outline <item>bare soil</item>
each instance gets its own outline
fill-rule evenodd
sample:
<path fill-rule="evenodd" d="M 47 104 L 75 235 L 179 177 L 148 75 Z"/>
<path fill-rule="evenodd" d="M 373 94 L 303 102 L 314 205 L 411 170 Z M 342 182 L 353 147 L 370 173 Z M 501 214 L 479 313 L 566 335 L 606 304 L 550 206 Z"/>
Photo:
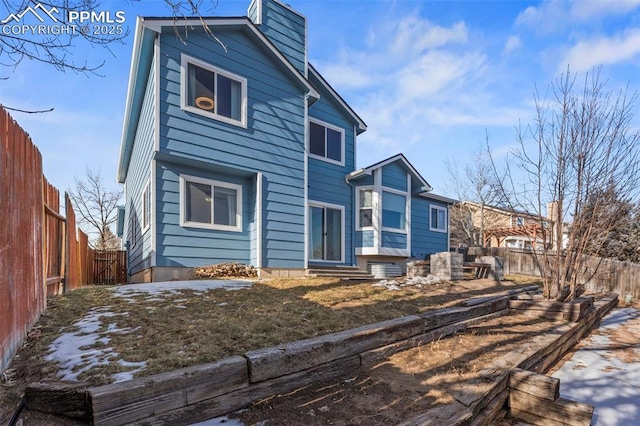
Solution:
<path fill-rule="evenodd" d="M 560 323 L 548 320 L 532 318 L 524 314 L 510 314 L 470 327 L 465 331 L 429 344 L 398 353 L 370 368 L 338 381 L 328 381 L 303 388 L 289 394 L 275 396 L 229 416 L 248 425 L 302 424 L 307 425 L 387 425 L 400 423 L 438 406 L 455 402 L 455 396 L 464 392 L 467 383 L 480 378 L 478 372 L 496 359 L 524 344 L 532 337 L 545 332 Z M 510 424 L 507 419 L 501 424 Z"/>

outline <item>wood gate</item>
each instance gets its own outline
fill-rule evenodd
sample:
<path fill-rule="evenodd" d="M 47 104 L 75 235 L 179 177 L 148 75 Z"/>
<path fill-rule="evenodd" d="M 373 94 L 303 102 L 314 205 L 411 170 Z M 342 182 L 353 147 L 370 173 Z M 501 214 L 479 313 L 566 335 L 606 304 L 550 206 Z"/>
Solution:
<path fill-rule="evenodd" d="M 94 255 L 93 270 L 93 284 L 118 284 L 127 283 L 127 260 L 126 251 L 95 251 Z"/>

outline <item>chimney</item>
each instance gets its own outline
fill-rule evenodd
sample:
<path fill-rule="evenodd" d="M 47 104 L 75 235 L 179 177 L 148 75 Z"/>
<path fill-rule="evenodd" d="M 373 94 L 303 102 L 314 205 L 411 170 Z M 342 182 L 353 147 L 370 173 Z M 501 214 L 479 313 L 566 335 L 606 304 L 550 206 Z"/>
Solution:
<path fill-rule="evenodd" d="M 301 14 L 288 5 L 278 0 L 253 0 L 249 6 L 247 11 L 247 15 L 252 22 L 257 26 L 297 70 L 301 72 L 303 76 L 307 77 L 307 43 L 306 39 L 307 27 L 306 17 Z"/>

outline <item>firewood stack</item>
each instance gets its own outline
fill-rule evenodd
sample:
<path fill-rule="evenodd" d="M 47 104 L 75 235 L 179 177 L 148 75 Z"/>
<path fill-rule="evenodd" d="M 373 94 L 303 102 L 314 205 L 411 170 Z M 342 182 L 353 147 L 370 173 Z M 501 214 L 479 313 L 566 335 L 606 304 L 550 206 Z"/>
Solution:
<path fill-rule="evenodd" d="M 228 278 L 232 277 L 237 278 L 237 277 L 252 278 L 257 277 L 257 272 L 254 266 L 236 262 L 230 262 L 228 263 L 224 263 L 206 266 L 195 268 L 195 275 L 196 279 Z"/>

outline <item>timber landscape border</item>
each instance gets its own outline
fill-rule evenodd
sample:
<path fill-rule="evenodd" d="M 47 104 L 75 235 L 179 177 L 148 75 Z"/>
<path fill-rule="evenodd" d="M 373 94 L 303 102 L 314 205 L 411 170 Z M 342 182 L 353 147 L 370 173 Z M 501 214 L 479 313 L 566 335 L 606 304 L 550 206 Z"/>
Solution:
<path fill-rule="evenodd" d="M 497 293 L 491 297 L 471 299 L 464 305 L 404 317 L 317 337 L 248 352 L 241 356 L 234 356 L 210 363 L 192 366 L 173 371 L 92 388 L 78 383 L 33 383 L 25 390 L 26 408 L 78 419 L 97 425 L 148 424 L 165 424 L 177 421 L 196 422 L 224 415 L 276 394 L 285 393 L 316 382 L 337 378 L 371 365 L 395 353 L 451 335 L 469 326 L 512 312 L 513 298 L 520 293 L 539 289 L 535 286 Z M 509 377 L 512 370 L 517 368 L 543 373 L 566 352 L 617 304 L 617 295 L 613 294 L 596 301 L 589 313 L 580 308 L 582 316 L 572 322 L 559 325 L 549 332 L 532 338 L 532 343 L 510 353 L 482 371 L 477 385 L 490 390 L 477 393 L 472 383 L 464 388 L 471 390 L 465 395 L 454 395 L 456 403 L 436 407 L 409 420 L 404 424 L 488 424 L 501 409 L 509 397 Z"/>

